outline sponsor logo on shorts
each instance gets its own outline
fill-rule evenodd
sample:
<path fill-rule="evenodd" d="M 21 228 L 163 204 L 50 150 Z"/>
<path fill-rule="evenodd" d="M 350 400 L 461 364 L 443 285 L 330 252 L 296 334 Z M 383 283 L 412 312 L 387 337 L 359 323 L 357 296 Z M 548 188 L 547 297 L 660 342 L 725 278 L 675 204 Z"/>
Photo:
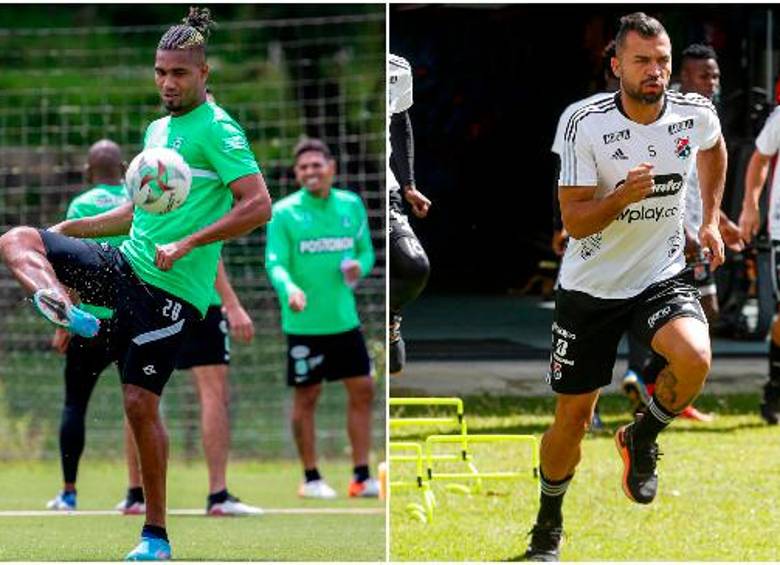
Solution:
<path fill-rule="evenodd" d="M 560 326 L 555 322 L 553 322 L 552 327 L 552 332 L 559 335 L 565 339 L 572 340 L 576 340 L 576 334 Z"/>
<path fill-rule="evenodd" d="M 339 252 L 354 249 L 354 238 L 350 237 L 326 237 L 308 240 L 304 240 L 299 243 L 299 251 L 302 253 L 324 253 Z"/>
<path fill-rule="evenodd" d="M 668 127 L 668 132 L 671 136 L 679 133 L 683 131 L 693 129 L 694 125 L 694 119 L 690 118 L 670 125 Z"/>
<path fill-rule="evenodd" d="M 602 135 L 605 146 L 615 142 L 622 141 L 630 139 L 630 130 L 628 129 L 618 131 L 609 133 Z"/>
<path fill-rule="evenodd" d="M 546 379 L 548 385 L 553 380 L 559 381 L 562 377 L 562 367 L 560 363 L 554 360 L 551 360 L 549 371 L 547 372 Z"/>
<path fill-rule="evenodd" d="M 671 306 L 666 306 L 649 317 L 647 321 L 648 327 L 652 329 L 656 324 L 659 320 L 667 316 L 671 313 Z"/>
<path fill-rule="evenodd" d="M 302 359 L 308 357 L 310 353 L 309 347 L 304 345 L 296 345 L 290 349 L 290 356 L 294 359 Z"/>
<path fill-rule="evenodd" d="M 666 207 L 661 205 L 657 206 L 646 206 L 642 205 L 638 208 L 625 208 L 617 218 L 618 221 L 624 221 L 629 224 L 639 221 L 651 221 L 658 222 L 664 219 L 669 218 L 676 217 L 679 210 L 677 206 Z"/>
<path fill-rule="evenodd" d="M 154 375 L 157 374 L 156 370 L 154 366 L 154 365 L 149 364 L 151 365 L 144 366 L 142 369 L 144 373 L 148 376 Z"/>

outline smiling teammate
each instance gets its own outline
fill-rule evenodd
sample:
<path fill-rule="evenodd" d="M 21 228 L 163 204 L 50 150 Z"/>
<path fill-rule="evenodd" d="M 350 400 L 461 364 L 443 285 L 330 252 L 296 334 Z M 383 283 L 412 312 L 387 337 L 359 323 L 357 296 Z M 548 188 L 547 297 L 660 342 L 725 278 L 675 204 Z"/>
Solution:
<path fill-rule="evenodd" d="M 555 421 L 542 438 L 540 507 L 525 558 L 535 560 L 558 560 L 563 523 L 562 502 L 581 456 L 581 443 L 601 387 L 610 384 L 619 337 L 629 329 L 669 363 L 660 375 L 647 412 L 617 431 L 616 443 L 624 464 L 622 487 L 629 500 L 644 504 L 651 502 L 657 493 L 657 436 L 698 395 L 709 371 L 711 355 L 707 322 L 685 268 L 681 211 L 688 174 L 696 162 L 704 209 L 699 237 L 702 247 L 711 251 L 713 269 L 723 263 L 724 249 L 717 225 L 726 167 L 726 151 L 715 109 L 706 98 L 666 91 L 671 73 L 671 42 L 661 23 L 639 12 L 622 17 L 612 67 L 621 82 L 620 91 L 610 98 L 585 107 L 572 116 L 566 128 L 559 191 L 563 223 L 572 238 L 563 259 L 552 332 L 552 348 L 548 379 L 556 395 Z"/>

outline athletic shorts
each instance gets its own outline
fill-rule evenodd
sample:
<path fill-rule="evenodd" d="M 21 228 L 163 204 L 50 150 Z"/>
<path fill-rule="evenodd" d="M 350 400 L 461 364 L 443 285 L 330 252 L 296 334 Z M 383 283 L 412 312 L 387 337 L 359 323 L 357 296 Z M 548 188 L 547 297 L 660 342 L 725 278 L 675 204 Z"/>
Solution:
<path fill-rule="evenodd" d="M 370 360 L 360 327 L 343 333 L 322 335 L 299 335 L 287 334 L 288 352 L 288 374 L 287 385 L 294 387 L 310 386 L 321 383 L 323 380 L 334 381 L 355 377 L 362 377 L 370 374 Z"/>
<path fill-rule="evenodd" d="M 692 285 L 689 271 L 684 271 L 680 275 L 654 284 L 637 296 L 626 299 L 603 299 L 594 297 L 582 292 L 559 289 L 556 294 L 556 305 L 552 327 L 552 350 L 547 380 L 555 393 L 568 394 L 581 394 L 591 392 L 611 383 L 619 340 L 625 332 L 631 332 L 642 343 L 649 348 L 655 333 L 668 322 L 679 317 L 693 317 L 707 325 L 706 317 L 699 303 L 699 293 Z"/>
<path fill-rule="evenodd" d="M 177 355 L 191 326 L 201 318 L 198 310 L 187 302 L 161 289 L 141 281 L 118 249 L 104 243 L 100 244 L 40 230 L 48 259 L 61 283 L 77 291 L 84 302 L 115 309 L 117 359 L 122 383 L 135 385 L 160 395 L 174 368 Z"/>
<path fill-rule="evenodd" d="M 184 344 L 178 355 L 176 362 L 176 369 L 183 370 L 194 367 L 212 365 L 228 365 L 230 358 L 230 335 L 227 321 L 222 312 L 221 306 L 213 305 L 208 308 L 205 318 L 195 323 L 190 331 Z"/>

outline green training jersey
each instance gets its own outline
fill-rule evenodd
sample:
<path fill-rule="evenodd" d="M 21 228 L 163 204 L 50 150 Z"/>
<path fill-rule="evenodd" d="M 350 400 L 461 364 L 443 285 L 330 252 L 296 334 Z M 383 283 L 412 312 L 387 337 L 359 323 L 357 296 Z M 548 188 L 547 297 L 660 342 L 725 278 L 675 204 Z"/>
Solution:
<path fill-rule="evenodd" d="M 280 299 L 283 331 L 289 334 L 318 335 L 339 333 L 356 328 L 360 324 L 353 291 L 345 282 L 341 267 L 342 260 L 351 259 L 359 262 L 362 276 L 367 275 L 374 265 L 374 255 L 365 207 L 358 195 L 350 191 L 333 188 L 326 199 L 313 196 L 305 189 L 301 189 L 273 205 L 273 215 L 267 231 L 266 269 Z M 306 307 L 300 312 L 293 312 L 288 305 L 288 295 L 299 290 L 306 294 Z"/>
<path fill-rule="evenodd" d="M 231 209 L 233 198 L 228 185 L 236 179 L 261 172 L 242 129 L 220 106 L 206 102 L 186 114 L 177 117 L 169 116 L 153 121 L 146 130 L 143 148 L 166 147 L 179 152 L 192 170 L 192 185 L 187 199 L 179 208 L 162 215 L 150 214 L 139 207 L 135 208 L 129 240 L 122 244 L 121 250 L 141 279 L 190 303 L 204 315 L 213 297 L 217 266 L 223 242 L 216 242 L 196 248 L 176 262 L 169 271 L 161 271 L 155 265 L 156 246 L 176 242 L 217 221 Z"/>
<path fill-rule="evenodd" d="M 75 197 L 71 202 L 67 210 L 66 219 L 76 219 L 94 216 L 111 210 L 130 201 L 124 185 L 117 185 L 99 184 Z M 87 304 L 82 304 L 82 308 L 86 311 L 101 319 L 110 319 L 113 315 L 113 309 Z M 113 246 L 117 247 L 129 237 L 125 235 L 94 238 L 93 240 L 100 243 L 107 243 Z"/>

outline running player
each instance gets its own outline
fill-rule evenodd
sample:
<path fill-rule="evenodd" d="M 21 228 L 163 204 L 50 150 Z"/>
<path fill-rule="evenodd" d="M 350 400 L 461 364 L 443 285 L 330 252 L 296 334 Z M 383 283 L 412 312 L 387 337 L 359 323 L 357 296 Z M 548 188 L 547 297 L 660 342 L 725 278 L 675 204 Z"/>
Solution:
<path fill-rule="evenodd" d="M 85 442 L 85 417 L 90 397 L 100 375 L 112 363 L 116 361 L 116 330 L 111 309 L 84 304 L 81 308 L 101 320 L 100 329 L 97 335 L 91 339 L 72 335 L 62 327 L 56 329 L 52 344 L 57 351 L 66 356 L 64 372 L 65 396 L 59 433 L 60 455 L 64 486 L 61 492 L 47 504 L 47 508 L 54 510 L 75 510 L 77 505 L 76 484 L 79 464 Z M 85 179 L 90 188 L 73 199 L 68 208 L 66 218 L 73 219 L 92 216 L 111 210 L 128 202 L 123 180 L 125 165 L 119 145 L 105 138 L 93 144 L 88 151 Z M 114 236 L 94 239 L 99 243 L 104 243 L 118 247 L 128 236 Z"/>
<path fill-rule="evenodd" d="M 388 57 L 388 105 L 389 167 L 387 171 L 389 198 L 390 293 L 389 368 L 391 374 L 401 373 L 405 363 L 405 346 L 401 333 L 401 309 L 421 293 L 427 283 L 430 267 L 427 255 L 410 225 L 403 208 L 403 201 L 408 202 L 415 216 L 419 218 L 426 217 L 431 204 L 430 200 L 417 190 L 414 175 L 414 157 L 413 134 L 409 110 L 413 102 L 413 90 L 411 66 L 404 58 L 391 54 Z"/>
<path fill-rule="evenodd" d="M 204 49 L 212 23 L 208 10 L 192 8 L 183 25 L 172 26 L 159 41 L 155 61 L 156 85 L 169 116 L 156 120 L 146 129 L 145 148 L 165 146 L 177 150 L 192 169 L 193 179 L 189 197 L 180 208 L 164 215 L 153 215 L 127 204 L 95 217 L 66 221 L 46 231 L 27 227 L 14 228 L 0 238 L 0 255 L 26 292 L 31 293 L 39 312 L 51 322 L 87 335 L 97 333 L 96 319 L 73 305 L 67 289 L 74 289 L 86 302 L 114 308 L 125 412 L 138 447 L 146 504 L 146 518 L 139 545 L 126 556 L 130 560 L 170 560 L 171 550 L 166 531 L 166 503 L 167 435 L 159 413 L 160 395 L 174 367 L 176 356 L 190 327 L 205 314 L 214 284 L 222 241 L 251 231 L 271 219 L 270 196 L 242 129 L 222 108 L 206 102 L 205 85 L 209 72 Z M 95 237 L 125 233 L 131 228 L 130 237 L 119 249 L 67 236 Z"/>
<path fill-rule="evenodd" d="M 759 201 L 773 161 L 780 150 L 780 106 L 767 119 L 755 142 L 755 147 L 746 171 L 744 194 L 739 223 L 742 236 L 749 243 L 757 234 L 761 225 Z M 769 425 L 777 425 L 780 420 L 780 317 L 775 316 L 771 326 L 769 352 L 769 378 L 763 389 L 763 401 L 760 406 L 760 414 Z M 768 228 L 772 244 L 772 260 L 773 284 L 777 301 L 780 307 L 780 233 L 780 175 L 775 168 L 769 196 Z"/>
<path fill-rule="evenodd" d="M 378 481 L 370 477 L 369 465 L 374 387 L 370 372 L 370 362 L 360 325 L 353 289 L 360 279 L 370 273 L 374 263 L 374 255 L 366 211 L 358 195 L 332 186 L 336 164 L 327 146 L 319 140 L 307 139 L 298 144 L 294 151 L 294 169 L 297 182 L 302 188 L 274 204 L 274 219 L 267 228 L 266 269 L 279 298 L 283 331 L 288 336 L 287 383 L 294 391 L 291 425 L 304 470 L 304 480 L 299 489 L 299 496 L 313 498 L 333 498 L 337 495 L 318 472 L 315 444 L 315 411 L 323 380 L 332 381 L 343 380 L 348 396 L 347 423 L 354 468 L 348 491 L 349 496 L 377 497 L 379 493 Z"/>
<path fill-rule="evenodd" d="M 700 392 L 710 367 L 710 343 L 706 318 L 685 272 L 681 212 L 687 177 L 696 158 L 703 204 L 703 223 L 698 235 L 702 246 L 711 251 L 713 269 L 722 264 L 724 251 L 718 228 L 718 216 L 726 169 L 726 150 L 716 112 L 708 99 L 666 91 L 671 71 L 671 42 L 661 23 L 641 12 L 622 17 L 612 66 L 622 85 L 615 97 L 589 105 L 573 115 L 566 128 L 559 193 L 563 223 L 572 238 L 564 256 L 552 330 L 553 342 L 548 379 L 557 396 L 554 422 L 542 439 L 540 508 L 526 557 L 533 560 L 558 560 L 562 530 L 562 501 L 580 458 L 581 443 L 601 387 L 610 383 L 618 341 L 627 329 L 667 360 L 646 413 L 617 431 L 616 442 L 624 464 L 622 487 L 628 498 L 644 505 L 655 499 L 658 483 L 655 469 L 658 453 L 656 437 Z"/>

